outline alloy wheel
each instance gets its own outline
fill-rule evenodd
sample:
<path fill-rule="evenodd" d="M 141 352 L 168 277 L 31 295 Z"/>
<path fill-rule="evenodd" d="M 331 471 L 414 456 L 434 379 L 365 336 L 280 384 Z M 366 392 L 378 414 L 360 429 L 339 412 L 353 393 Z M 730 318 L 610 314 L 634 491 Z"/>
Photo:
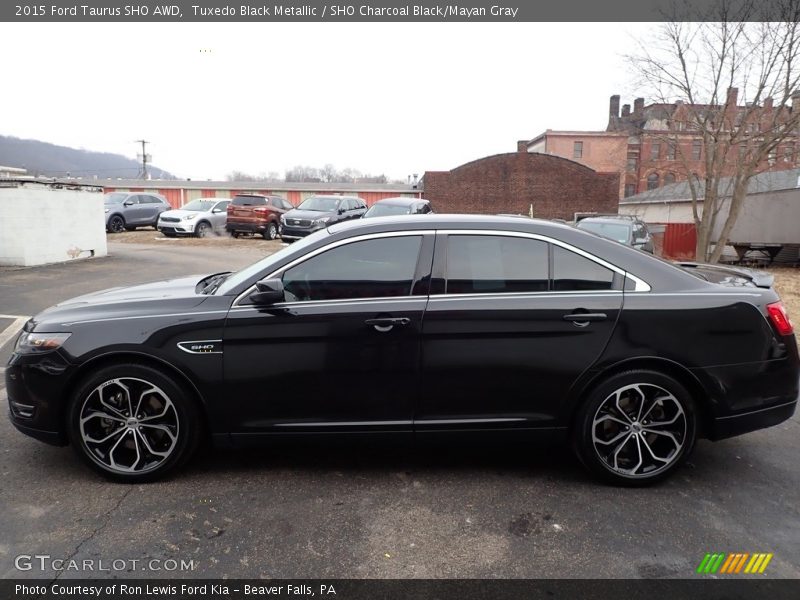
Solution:
<path fill-rule="evenodd" d="M 685 411 L 676 397 L 663 387 L 646 383 L 636 383 L 618 388 L 601 403 L 594 415 L 592 423 L 592 441 L 594 449 L 604 467 L 616 474 L 631 478 L 648 478 L 668 468 L 679 458 L 687 440 L 689 425 Z"/>
<path fill-rule="evenodd" d="M 79 425 L 81 441 L 92 460 L 108 471 L 124 474 L 141 474 L 157 469 L 171 456 L 177 445 L 180 428 L 178 413 L 172 401 L 160 388 L 142 379 L 126 377 L 111 379 L 99 385 L 90 392 L 81 405 Z"/>
<path fill-rule="evenodd" d="M 118 233 L 122 232 L 125 228 L 125 224 L 123 219 L 118 216 L 113 216 L 109 223 L 109 229 L 114 233 Z"/>
<path fill-rule="evenodd" d="M 196 229 L 196 236 L 202 238 L 207 236 L 210 229 L 208 223 L 202 222 L 197 224 Z"/>

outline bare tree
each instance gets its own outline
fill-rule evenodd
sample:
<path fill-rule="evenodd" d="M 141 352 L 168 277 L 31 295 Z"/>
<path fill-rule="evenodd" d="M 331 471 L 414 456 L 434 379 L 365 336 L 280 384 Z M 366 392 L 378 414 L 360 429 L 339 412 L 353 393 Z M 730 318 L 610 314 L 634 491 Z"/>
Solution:
<path fill-rule="evenodd" d="M 800 0 L 778 0 L 763 4 L 771 12 L 762 14 L 760 0 L 720 0 L 704 15 L 674 9 L 670 19 L 661 25 L 656 39 L 640 40 L 637 54 L 627 57 L 636 77 L 656 102 L 676 105 L 666 126 L 665 138 L 691 190 L 693 216 L 697 232 L 696 259 L 718 262 L 740 213 L 752 177 L 772 166 L 777 158 L 777 147 L 788 139 L 797 137 L 800 115 Z M 740 91 L 741 106 L 733 90 Z"/>

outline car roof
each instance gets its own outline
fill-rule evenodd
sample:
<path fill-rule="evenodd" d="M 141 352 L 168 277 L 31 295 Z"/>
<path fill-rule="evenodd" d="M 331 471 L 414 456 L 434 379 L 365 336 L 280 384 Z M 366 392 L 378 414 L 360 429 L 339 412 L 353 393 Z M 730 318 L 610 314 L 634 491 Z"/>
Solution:
<path fill-rule="evenodd" d="M 419 203 L 424 203 L 428 205 L 429 201 L 421 198 L 401 197 L 391 197 L 382 199 L 374 203 L 373 206 L 379 204 L 383 205 L 404 206 L 408 206 Z"/>
<path fill-rule="evenodd" d="M 578 224 L 582 222 L 609 222 L 624 223 L 629 224 L 640 221 L 637 217 L 631 216 L 619 215 L 621 216 L 605 216 L 585 217 L 579 220 Z"/>
<path fill-rule="evenodd" d="M 314 198 L 324 198 L 345 199 L 351 199 L 364 200 L 357 196 L 348 195 L 326 194 L 313 194 L 305 199 Z"/>

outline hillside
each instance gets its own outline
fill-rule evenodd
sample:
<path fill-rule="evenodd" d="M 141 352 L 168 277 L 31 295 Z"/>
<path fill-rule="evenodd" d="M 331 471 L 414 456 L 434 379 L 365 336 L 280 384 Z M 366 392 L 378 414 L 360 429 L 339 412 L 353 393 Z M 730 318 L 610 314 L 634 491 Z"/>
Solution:
<path fill-rule="evenodd" d="M 95 176 L 99 178 L 133 178 L 137 176 L 140 166 L 136 160 L 117 154 L 90 151 L 61 146 L 35 140 L 28 140 L 0 135 L 0 165 L 5 166 L 26 168 L 29 175 L 53 177 L 76 177 L 91 178 Z M 151 178 L 166 179 L 176 179 L 173 175 L 156 167 L 149 166 Z"/>

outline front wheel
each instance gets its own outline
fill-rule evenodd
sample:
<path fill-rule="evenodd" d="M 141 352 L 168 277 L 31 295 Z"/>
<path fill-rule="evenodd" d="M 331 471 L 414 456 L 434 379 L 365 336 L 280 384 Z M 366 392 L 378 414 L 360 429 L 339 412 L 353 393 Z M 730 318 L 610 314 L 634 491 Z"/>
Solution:
<path fill-rule="evenodd" d="M 195 236 L 199 238 L 203 238 L 208 236 L 211 231 L 210 224 L 204 221 L 202 221 L 196 225 L 195 232 Z"/>
<path fill-rule="evenodd" d="M 192 400 L 171 377 L 149 366 L 134 364 L 121 364 L 104 368 L 89 376 L 77 389 L 70 402 L 68 413 L 68 432 L 71 444 L 80 457 L 91 467 L 108 478 L 131 483 L 157 479 L 186 461 L 196 449 L 200 435 L 200 421 L 197 408 Z"/>
<path fill-rule="evenodd" d="M 108 222 L 107 228 L 109 232 L 114 233 L 120 233 L 126 229 L 124 218 L 119 215 L 113 215 Z"/>
<path fill-rule="evenodd" d="M 627 486 L 640 486 L 654 483 L 671 475 L 690 454 L 696 440 L 697 420 L 694 403 L 691 396 L 684 386 L 672 377 L 654 371 L 636 370 L 615 375 L 598 385 L 589 395 L 579 412 L 573 432 L 573 445 L 580 460 L 593 474 L 611 483 Z"/>

